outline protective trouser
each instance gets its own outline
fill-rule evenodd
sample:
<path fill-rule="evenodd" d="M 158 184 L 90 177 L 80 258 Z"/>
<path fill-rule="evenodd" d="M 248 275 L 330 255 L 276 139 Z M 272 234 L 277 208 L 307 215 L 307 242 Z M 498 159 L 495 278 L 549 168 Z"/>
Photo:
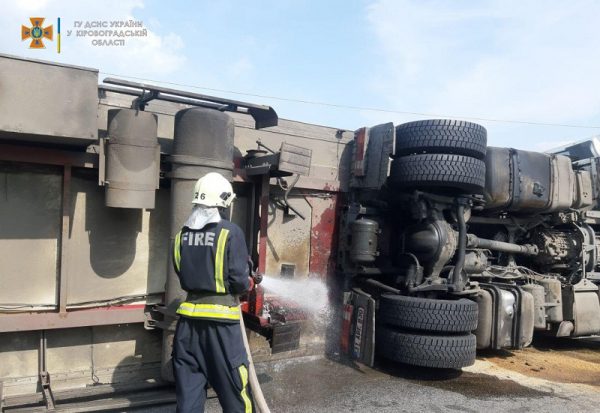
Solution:
<path fill-rule="evenodd" d="M 253 413 L 253 406 L 248 381 L 248 360 L 244 346 L 239 323 L 228 323 L 206 320 L 181 317 L 178 322 L 173 344 L 173 363 L 176 384 L 177 406 L 177 412 L 203 412 L 206 399 L 206 390 L 209 383 L 215 390 L 224 412 L 229 413 Z"/>

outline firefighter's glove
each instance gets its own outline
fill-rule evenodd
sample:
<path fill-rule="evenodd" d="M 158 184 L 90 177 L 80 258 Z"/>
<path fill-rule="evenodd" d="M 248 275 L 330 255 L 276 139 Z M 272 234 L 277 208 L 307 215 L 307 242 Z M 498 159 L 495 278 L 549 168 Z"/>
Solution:
<path fill-rule="evenodd" d="M 253 277 L 248 277 L 250 287 L 249 287 L 248 291 L 253 291 L 256 285 L 254 280 Z"/>

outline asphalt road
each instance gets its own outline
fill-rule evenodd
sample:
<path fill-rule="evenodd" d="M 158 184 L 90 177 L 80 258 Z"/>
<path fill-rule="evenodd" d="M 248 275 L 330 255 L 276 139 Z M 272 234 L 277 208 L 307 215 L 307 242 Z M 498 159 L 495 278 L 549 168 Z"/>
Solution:
<path fill-rule="evenodd" d="M 487 360 L 478 360 L 475 365 L 460 372 L 423 369 L 380 361 L 377 370 L 343 363 L 323 358 L 303 358 L 281 362 L 262 364 L 257 368 L 264 393 L 272 412 L 419 412 L 423 411 L 434 412 L 591 412 L 600 410 L 600 387 L 583 384 L 563 383 L 527 376 L 515 371 L 503 368 Z M 209 394 L 206 412 L 221 412 L 217 399 Z M 175 412 L 174 406 L 163 406 L 142 410 L 150 413 Z"/>

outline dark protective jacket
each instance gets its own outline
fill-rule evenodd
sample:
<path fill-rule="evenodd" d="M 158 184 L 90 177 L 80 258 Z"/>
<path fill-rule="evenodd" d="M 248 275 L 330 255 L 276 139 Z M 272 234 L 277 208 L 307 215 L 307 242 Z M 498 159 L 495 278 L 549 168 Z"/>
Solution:
<path fill-rule="evenodd" d="M 222 220 L 217 223 L 210 223 L 200 230 L 195 230 L 185 227 L 176 235 L 173 250 L 173 265 L 179 277 L 182 288 L 189 293 L 186 299 L 179 307 L 177 313 L 185 317 L 208 319 L 216 321 L 231 322 L 239 322 L 239 310 L 237 296 L 247 291 L 250 286 L 249 280 L 248 253 L 242 230 L 235 224 L 226 220 Z"/>

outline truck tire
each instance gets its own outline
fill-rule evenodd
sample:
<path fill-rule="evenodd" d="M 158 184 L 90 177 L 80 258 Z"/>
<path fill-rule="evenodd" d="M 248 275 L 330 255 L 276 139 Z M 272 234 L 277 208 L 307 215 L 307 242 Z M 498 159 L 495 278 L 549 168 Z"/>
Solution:
<path fill-rule="evenodd" d="M 473 157 L 481 160 L 485 159 L 487 143 L 487 131 L 483 126 L 470 122 L 454 120 L 440 119 L 436 120 L 425 120 L 406 123 L 396 127 L 396 145 L 395 156 L 423 153 L 438 153 L 463 155 Z"/>
<path fill-rule="evenodd" d="M 407 364 L 426 367 L 459 369 L 473 364 L 476 356 L 476 337 L 472 334 L 443 336 L 445 335 L 422 335 L 395 330 L 389 327 L 378 325 L 376 331 L 376 345 L 377 353 L 387 359 Z"/>
<path fill-rule="evenodd" d="M 379 306 L 378 321 L 387 325 L 413 330 L 448 333 L 467 333 L 476 329 L 478 318 L 478 306 L 476 302 L 467 299 L 451 300 L 434 299 L 404 296 L 392 294 L 385 294 L 380 297 Z"/>
<path fill-rule="evenodd" d="M 401 188 L 433 188 L 458 190 L 464 193 L 482 194 L 485 186 L 485 163 L 478 159 L 461 155 L 439 154 L 420 154 L 403 156 L 392 161 L 390 176 L 390 185 Z"/>

